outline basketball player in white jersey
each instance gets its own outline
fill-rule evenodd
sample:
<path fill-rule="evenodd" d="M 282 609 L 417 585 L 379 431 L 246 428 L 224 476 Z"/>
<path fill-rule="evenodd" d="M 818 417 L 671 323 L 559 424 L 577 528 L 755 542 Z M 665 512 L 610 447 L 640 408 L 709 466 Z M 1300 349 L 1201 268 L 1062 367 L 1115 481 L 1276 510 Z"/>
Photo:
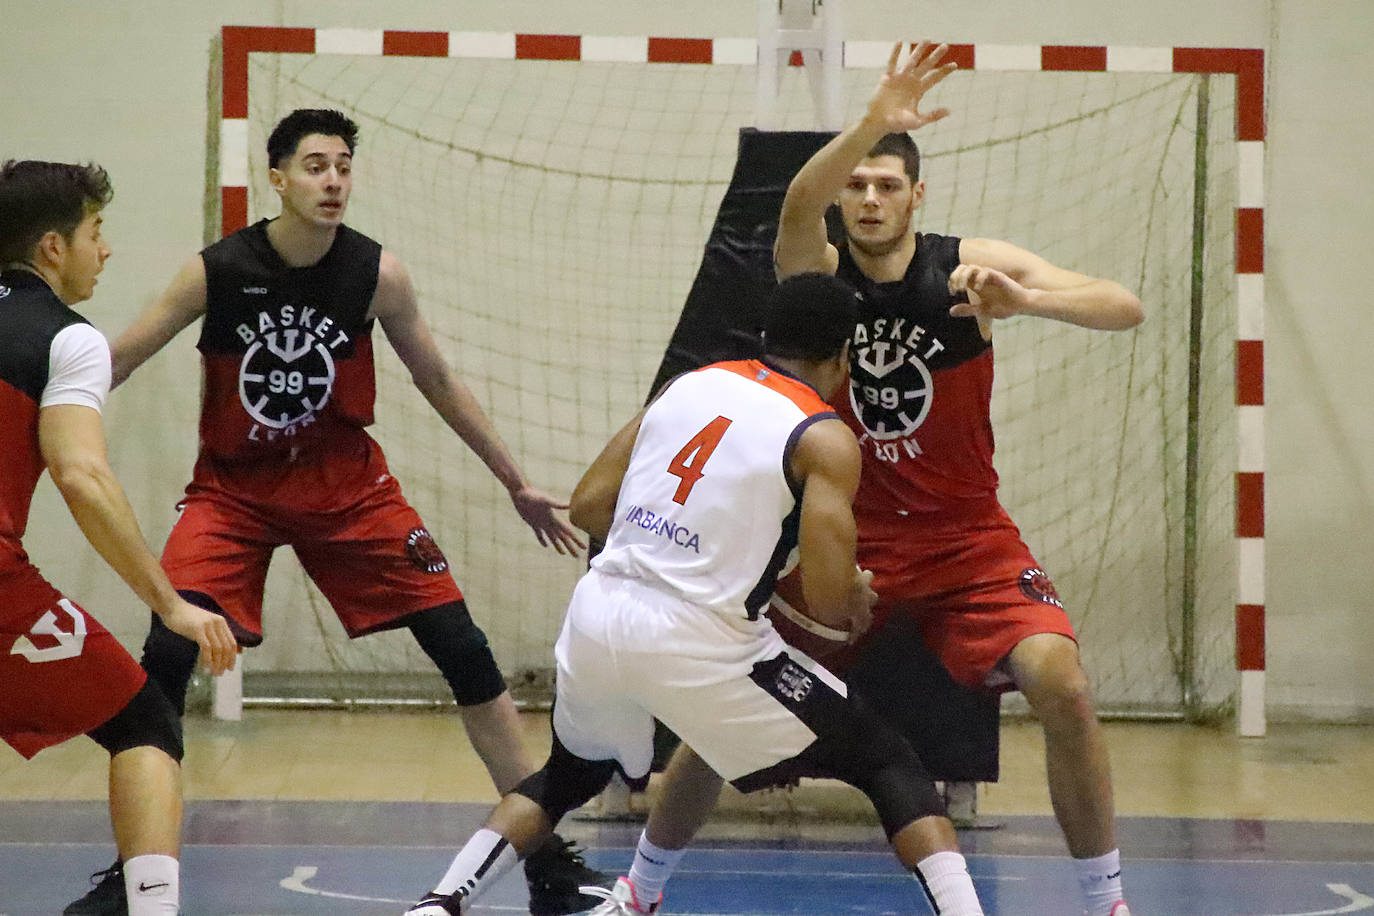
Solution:
<path fill-rule="evenodd" d="M 618 765 L 633 779 L 648 774 L 655 719 L 659 719 L 737 789 L 751 791 L 806 775 L 839 778 L 863 790 L 873 802 L 893 847 L 942 916 L 982 916 L 953 828 L 930 779 L 905 741 L 847 693 L 843 682 L 813 660 L 785 644 L 761 612 L 793 550 L 799 554 L 806 604 L 818 621 L 859 634 L 868 624 L 873 594 L 855 562 L 856 535 L 851 503 L 860 476 L 857 440 L 824 401 L 844 382 L 856 310 L 854 292 L 843 281 L 815 273 L 791 278 L 778 287 L 766 315 L 763 359 L 717 363 L 679 377 L 612 439 L 583 477 L 572 497 L 571 520 L 606 545 L 576 588 L 555 650 L 557 671 L 551 755 L 543 768 L 507 795 L 463 848 L 433 891 L 407 911 L 407 916 L 457 916 L 502 873 L 546 838 L 563 815 L 601 792 Z M 583 888 L 608 898 L 591 913 L 606 916 L 656 913 L 661 892 L 620 879 L 612 891 Z M 662 849 L 665 876 L 683 852 Z"/>

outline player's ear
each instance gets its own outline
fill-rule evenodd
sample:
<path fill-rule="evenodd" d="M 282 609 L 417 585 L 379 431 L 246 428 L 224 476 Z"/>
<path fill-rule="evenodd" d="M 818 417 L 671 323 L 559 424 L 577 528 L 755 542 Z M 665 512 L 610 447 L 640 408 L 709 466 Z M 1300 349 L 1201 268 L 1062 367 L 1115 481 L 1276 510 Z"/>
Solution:
<path fill-rule="evenodd" d="M 59 264 L 68 246 L 67 240 L 61 233 L 54 229 L 50 229 L 43 234 L 35 245 L 33 252 L 34 259 L 40 263 Z"/>
<path fill-rule="evenodd" d="M 280 192 L 284 191 L 286 184 L 286 178 L 284 172 L 274 167 L 269 169 L 269 182 L 274 191 Z"/>
<path fill-rule="evenodd" d="M 911 209 L 913 212 L 923 203 L 925 195 L 925 185 L 923 179 L 916 182 L 912 189 L 912 200 Z"/>

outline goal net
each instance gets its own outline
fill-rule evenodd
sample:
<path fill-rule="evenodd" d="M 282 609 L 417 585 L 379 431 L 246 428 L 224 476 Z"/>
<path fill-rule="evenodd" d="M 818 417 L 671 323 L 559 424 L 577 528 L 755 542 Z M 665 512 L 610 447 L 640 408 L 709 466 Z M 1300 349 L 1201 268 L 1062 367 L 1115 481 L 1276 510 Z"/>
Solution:
<path fill-rule="evenodd" d="M 1007 239 L 1068 268 L 1117 280 L 1140 293 L 1149 318 L 1137 331 L 1108 335 L 1045 320 L 1016 319 L 997 326 L 994 416 L 1003 499 L 1066 602 L 1104 710 L 1178 711 L 1186 684 L 1208 708 L 1227 704 L 1234 682 L 1233 401 L 1235 136 L 1232 77 L 1166 73 L 973 71 L 954 73 L 934 94 L 954 114 L 920 134 L 927 191 L 918 229 Z M 608 437 L 640 407 L 681 310 L 734 164 L 738 130 L 754 119 L 754 66 L 253 52 L 248 71 L 248 219 L 276 214 L 278 201 L 266 182 L 265 136 L 277 119 L 296 107 L 341 108 L 362 127 L 348 222 L 390 248 L 407 265 L 440 347 L 481 401 L 533 484 L 566 495 Z M 443 549 L 514 690 L 546 693 L 561 613 L 583 564 L 540 548 L 495 480 L 425 403 L 388 347 L 379 345 L 378 437 L 402 486 Z M 280 551 L 269 578 L 264 645 L 245 657 L 247 697 L 445 698 L 444 684 L 404 631 L 350 641 L 288 551 Z M 814 129 L 812 98 L 799 68 L 782 81 L 780 128 Z M 854 67 L 844 70 L 846 113 L 860 112 L 879 71 Z M 1205 166 L 1205 237 L 1195 251 L 1194 194 L 1199 165 Z M 1190 400 L 1199 447 L 1194 485 L 1187 484 Z M 1194 288 L 1202 291 L 1201 322 L 1189 320 Z M 1211 79 L 1210 106 L 1199 120 L 1199 90 Z M 1199 369 L 1190 399 L 1190 364 Z"/>

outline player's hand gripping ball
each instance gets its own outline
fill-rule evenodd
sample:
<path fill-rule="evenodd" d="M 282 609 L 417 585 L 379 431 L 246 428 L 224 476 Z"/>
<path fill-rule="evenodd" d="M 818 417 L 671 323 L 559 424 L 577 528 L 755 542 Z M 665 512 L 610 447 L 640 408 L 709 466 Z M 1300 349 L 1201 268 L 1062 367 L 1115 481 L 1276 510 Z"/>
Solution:
<path fill-rule="evenodd" d="M 849 643 L 850 635 L 848 630 L 836 628 L 820 622 L 810 616 L 802 592 L 801 574 L 799 568 L 795 568 L 777 581 L 766 615 L 785 642 L 813 658 L 822 659 L 845 647 Z"/>

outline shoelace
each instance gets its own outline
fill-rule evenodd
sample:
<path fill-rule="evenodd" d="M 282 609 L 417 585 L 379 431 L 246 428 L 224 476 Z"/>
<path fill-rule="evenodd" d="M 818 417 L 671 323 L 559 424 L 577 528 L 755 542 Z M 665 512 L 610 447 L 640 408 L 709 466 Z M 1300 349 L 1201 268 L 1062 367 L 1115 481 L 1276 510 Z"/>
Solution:
<path fill-rule="evenodd" d="M 558 855 L 579 866 L 585 867 L 586 863 L 582 854 L 582 850 L 574 841 L 559 839 L 555 841 L 559 844 Z"/>
<path fill-rule="evenodd" d="M 617 903 L 621 912 L 627 914 L 632 912 L 628 907 L 626 901 L 620 901 L 616 900 L 613 891 L 596 885 L 587 885 L 578 887 L 581 894 L 598 897 L 606 901 Z"/>
<path fill-rule="evenodd" d="M 598 897 L 605 901 L 617 904 L 618 912 L 627 916 L 635 916 L 643 912 L 633 905 L 632 901 L 619 900 L 615 898 L 614 891 L 595 885 L 579 886 L 579 892 L 586 895 Z"/>
<path fill-rule="evenodd" d="M 122 864 L 116 864 L 105 869 L 93 873 L 90 877 L 90 883 L 94 886 L 103 883 L 107 878 L 119 876 L 122 877 L 123 869 Z"/>

